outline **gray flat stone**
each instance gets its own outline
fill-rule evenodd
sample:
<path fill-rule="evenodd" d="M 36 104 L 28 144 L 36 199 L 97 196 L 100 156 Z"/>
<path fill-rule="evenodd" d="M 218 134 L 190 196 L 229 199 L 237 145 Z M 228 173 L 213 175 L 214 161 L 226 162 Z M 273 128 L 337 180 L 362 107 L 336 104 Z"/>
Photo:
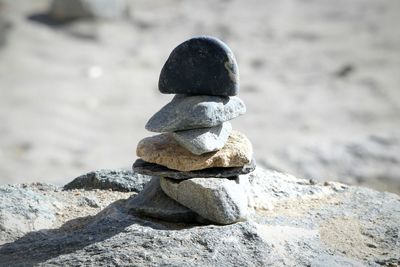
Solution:
<path fill-rule="evenodd" d="M 188 130 L 173 132 L 172 135 L 178 143 L 193 153 L 199 155 L 210 152 L 216 151 L 222 148 L 226 143 L 232 130 L 232 125 L 228 122 L 224 122 L 224 123 L 214 127 Z"/>
<path fill-rule="evenodd" d="M 151 117 L 145 126 L 147 130 L 154 132 L 170 132 L 217 126 L 224 122 L 231 120 L 246 112 L 246 106 L 240 98 L 236 97 L 228 97 L 199 95 L 195 96 L 181 95 L 176 95 L 171 102 L 166 105 L 159 111 Z"/>
<path fill-rule="evenodd" d="M 195 178 L 179 181 L 167 178 L 160 178 L 161 189 L 170 197 L 199 214 L 203 217 L 213 222 L 220 224 L 230 224 L 236 222 L 245 220 L 248 212 L 248 195 L 249 185 L 248 176 L 240 176 L 234 180 L 223 178 Z"/>
<path fill-rule="evenodd" d="M 126 203 L 126 207 L 130 210 L 138 214 L 154 218 L 172 222 L 180 222 L 193 223 L 199 221 L 199 215 L 167 196 L 162 190 L 160 186 L 160 177 L 154 177 L 145 187 L 139 194 L 135 196 L 128 199 Z"/>
<path fill-rule="evenodd" d="M 256 167 L 256 163 L 254 158 L 249 164 L 242 167 L 214 168 L 209 168 L 200 170 L 183 172 L 181 171 L 173 170 L 161 165 L 147 162 L 141 159 L 137 159 L 133 165 L 133 171 L 141 174 L 172 178 L 175 179 L 180 180 L 192 178 L 224 178 L 233 177 L 239 175 L 251 173 Z"/>

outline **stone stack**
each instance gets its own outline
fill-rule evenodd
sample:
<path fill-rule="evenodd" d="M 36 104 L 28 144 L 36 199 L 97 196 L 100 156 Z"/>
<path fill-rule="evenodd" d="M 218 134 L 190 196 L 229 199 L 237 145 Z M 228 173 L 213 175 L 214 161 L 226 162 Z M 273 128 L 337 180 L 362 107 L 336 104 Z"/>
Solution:
<path fill-rule="evenodd" d="M 244 134 L 233 130 L 229 121 L 245 113 L 246 107 L 242 100 L 237 96 L 239 89 L 239 79 L 237 63 L 231 50 L 221 41 L 212 37 L 197 37 L 188 40 L 181 44 L 172 51 L 160 74 L 159 89 L 161 93 L 176 94 L 172 100 L 154 115 L 150 119 L 146 125 L 146 130 L 161 133 L 141 140 L 137 147 L 137 156 L 141 158 L 134 163 L 133 168 L 136 172 L 160 177 L 159 183 L 163 193 L 191 211 L 212 222 L 222 224 L 229 224 L 246 219 L 248 202 L 246 188 L 247 176 L 242 175 L 249 173 L 255 169 L 255 165 L 251 143 Z"/>

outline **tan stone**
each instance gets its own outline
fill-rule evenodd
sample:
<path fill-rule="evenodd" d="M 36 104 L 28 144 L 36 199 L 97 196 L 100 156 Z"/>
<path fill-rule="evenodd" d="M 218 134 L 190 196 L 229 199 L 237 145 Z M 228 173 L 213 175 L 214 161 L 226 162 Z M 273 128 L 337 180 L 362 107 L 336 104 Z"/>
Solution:
<path fill-rule="evenodd" d="M 148 162 L 154 163 L 165 166 L 171 169 L 182 171 L 190 171 L 216 167 L 239 167 L 251 162 L 253 152 L 251 143 L 244 134 L 237 131 L 233 131 L 224 147 L 219 151 L 207 153 L 200 155 L 195 155 L 183 147 L 173 138 L 171 134 L 167 133 L 162 134 L 146 138 L 140 141 L 137 147 L 137 156 Z"/>

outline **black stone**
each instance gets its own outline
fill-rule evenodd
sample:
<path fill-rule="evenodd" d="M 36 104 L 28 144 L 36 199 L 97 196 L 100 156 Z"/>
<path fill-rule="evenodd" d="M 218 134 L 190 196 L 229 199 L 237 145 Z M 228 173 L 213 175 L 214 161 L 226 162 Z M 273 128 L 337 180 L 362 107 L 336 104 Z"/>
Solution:
<path fill-rule="evenodd" d="M 194 178 L 228 178 L 233 177 L 238 175 L 247 174 L 255 170 L 256 166 L 255 158 L 248 164 L 242 167 L 232 167 L 224 168 L 220 167 L 210 168 L 200 170 L 184 172 L 173 170 L 163 166 L 154 163 L 150 163 L 145 161 L 141 159 L 137 159 L 133 165 L 133 171 L 145 175 L 150 175 L 155 176 L 166 177 L 179 180 Z"/>
<path fill-rule="evenodd" d="M 237 63 L 233 53 L 228 46 L 217 38 L 206 36 L 201 36 L 190 39 L 182 43 L 173 50 L 162 69 L 159 80 L 159 89 L 161 93 L 172 94 L 191 94 L 206 95 L 233 96 L 238 94 L 239 88 L 239 76 Z"/>

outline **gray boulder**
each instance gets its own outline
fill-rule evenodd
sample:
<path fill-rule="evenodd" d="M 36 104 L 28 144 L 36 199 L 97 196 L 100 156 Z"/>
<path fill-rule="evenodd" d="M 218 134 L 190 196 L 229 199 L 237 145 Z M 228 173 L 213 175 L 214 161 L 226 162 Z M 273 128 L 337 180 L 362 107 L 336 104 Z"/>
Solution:
<path fill-rule="evenodd" d="M 331 182 L 319 184 L 276 172 L 266 171 L 259 168 L 248 176 L 250 187 L 250 193 L 253 199 L 249 204 L 253 211 L 249 215 L 247 221 L 224 226 L 171 223 L 139 217 L 126 208 L 125 193 L 113 191 L 98 191 L 98 198 L 118 193 L 121 200 L 115 200 L 105 208 L 90 216 L 85 215 L 87 207 L 74 205 L 80 197 L 77 193 L 89 193 L 83 190 L 71 191 L 58 191 L 45 187 L 38 190 L 30 185 L 13 190 L 4 186 L 0 187 L 0 215 L 14 218 L 18 210 L 23 209 L 27 212 L 24 217 L 27 222 L 34 223 L 36 219 L 35 210 L 41 208 L 47 210 L 53 200 L 64 203 L 65 208 L 58 208 L 59 212 L 71 215 L 66 220 L 59 216 L 55 222 L 50 218 L 42 217 L 46 224 L 18 237 L 11 235 L 5 237 L 6 244 L 0 245 L 0 266 L 86 266 L 90 265 L 111 266 L 273 266 L 395 266 L 400 264 L 399 236 L 400 228 L 400 196 L 393 194 Z M 0 219 L 1 238 L 4 231 L 13 232 L 18 226 L 11 228 L 10 224 L 4 225 Z M 21 194 L 25 202 L 11 198 L 15 194 Z M 40 206 L 36 203 L 37 197 L 41 199 Z M 71 213 L 71 207 L 77 208 L 75 212 Z M 27 193 L 35 190 L 35 195 Z M 45 199 L 50 193 L 52 198 Z M 9 203 L 6 209 L 3 203 Z"/>
<path fill-rule="evenodd" d="M 198 221 L 202 221 L 197 214 L 169 197 L 162 191 L 160 184 L 160 177 L 154 177 L 137 196 L 133 196 L 127 200 L 126 207 L 130 210 L 138 214 L 150 217 L 167 221 L 176 222 L 182 222 L 193 223 Z"/>
<path fill-rule="evenodd" d="M 216 151 L 222 148 L 226 143 L 232 131 L 232 126 L 228 121 L 213 127 L 188 130 L 173 132 L 172 135 L 178 143 L 193 153 L 199 155 L 210 152 Z"/>
<path fill-rule="evenodd" d="M 240 176 L 235 179 L 217 178 L 196 178 L 179 181 L 167 178 L 161 178 L 160 182 L 162 190 L 170 197 L 179 203 L 191 209 L 210 221 L 220 224 L 230 224 L 235 222 L 242 221 L 247 217 L 248 203 L 248 181 L 247 176 Z"/>
<path fill-rule="evenodd" d="M 176 95 L 171 102 L 166 105 L 159 111 L 151 117 L 145 126 L 147 130 L 154 132 L 170 132 L 217 126 L 224 122 L 231 120 L 246 112 L 246 106 L 240 98 L 236 97 L 227 97 L 200 95 L 193 96 L 183 95 Z"/>
<path fill-rule="evenodd" d="M 143 190 L 145 184 L 150 181 L 152 177 L 147 175 L 143 175 L 138 173 L 126 170 L 100 170 L 87 173 L 76 178 L 64 186 L 64 190 L 81 189 L 91 190 L 94 189 L 102 189 L 104 190 L 109 189 L 117 191 L 126 192 L 139 192 Z"/>

